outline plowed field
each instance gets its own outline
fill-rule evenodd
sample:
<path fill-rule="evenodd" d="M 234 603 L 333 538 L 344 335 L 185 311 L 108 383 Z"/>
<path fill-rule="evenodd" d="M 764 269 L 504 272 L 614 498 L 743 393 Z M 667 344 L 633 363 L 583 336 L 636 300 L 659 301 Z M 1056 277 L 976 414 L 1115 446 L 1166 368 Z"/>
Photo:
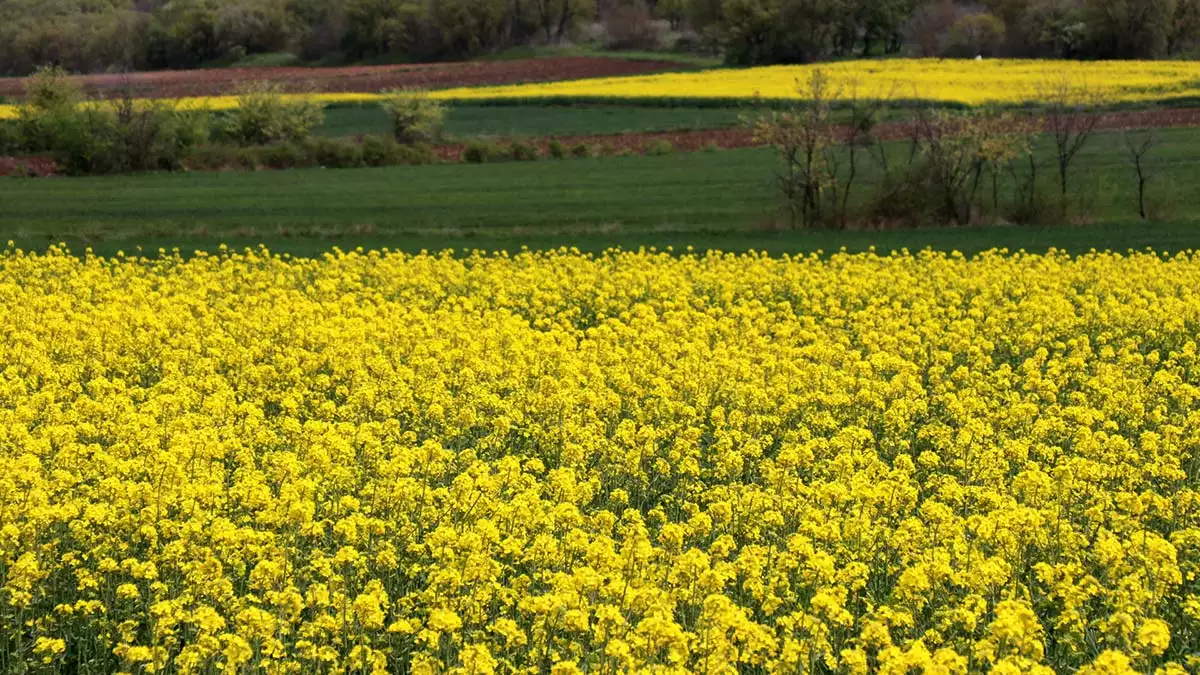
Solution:
<path fill-rule="evenodd" d="M 308 68 L 300 67 L 163 71 L 123 74 L 96 74 L 78 78 L 89 93 L 101 96 L 118 96 L 128 91 L 136 97 L 155 98 L 174 98 L 231 94 L 240 82 L 269 80 L 296 92 L 373 92 L 396 87 L 410 87 L 430 89 L 470 86 L 544 82 L 599 77 L 645 74 L 680 69 L 679 63 L 595 57 L 562 57 L 555 58 L 486 62 L 464 62 L 433 64 Z M 25 92 L 24 78 L 0 78 L 0 96 L 19 97 Z"/>

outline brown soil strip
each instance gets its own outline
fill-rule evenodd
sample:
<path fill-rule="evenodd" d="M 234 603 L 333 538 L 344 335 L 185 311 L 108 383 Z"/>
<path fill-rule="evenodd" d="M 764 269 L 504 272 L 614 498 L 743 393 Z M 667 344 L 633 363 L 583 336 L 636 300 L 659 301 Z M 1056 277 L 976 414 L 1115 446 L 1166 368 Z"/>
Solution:
<path fill-rule="evenodd" d="M 285 67 L 281 68 L 217 69 L 146 72 L 126 74 L 95 74 L 76 78 L 90 95 L 104 97 L 122 96 L 128 90 L 134 97 L 171 98 L 226 95 L 235 92 L 240 82 L 265 80 L 277 83 L 287 90 L 297 92 L 341 92 L 372 93 L 391 88 L 413 88 L 436 89 L 466 86 L 497 85 L 581 79 L 586 78 L 645 74 L 680 69 L 679 63 L 595 57 L 562 57 L 506 61 L 320 68 Z M 20 78 L 0 78 L 0 96 L 19 97 L 24 96 L 26 79 Z"/>
<path fill-rule="evenodd" d="M 33 157 L 0 157 L 0 177 L 9 176 L 46 177 L 54 175 L 57 171 L 56 164 L 52 158 L 35 156 Z"/>
<path fill-rule="evenodd" d="M 669 141 L 677 152 L 692 152 L 713 148 L 730 149 L 756 146 L 752 134 L 742 127 L 721 129 L 635 133 L 615 135 L 582 135 L 540 139 L 533 142 L 545 152 L 550 142 L 555 139 L 569 149 L 582 143 L 603 147 L 607 146 L 616 152 L 627 150 L 639 153 L 645 152 L 650 146 L 661 141 Z M 1200 108 L 1170 109 L 1114 112 L 1103 115 L 1096 127 L 1100 130 L 1114 130 L 1193 127 L 1200 126 Z M 880 124 L 874 132 L 879 140 L 898 140 L 910 137 L 911 122 L 897 121 Z M 466 146 L 461 144 L 438 147 L 440 157 L 451 159 L 459 157 Z"/>

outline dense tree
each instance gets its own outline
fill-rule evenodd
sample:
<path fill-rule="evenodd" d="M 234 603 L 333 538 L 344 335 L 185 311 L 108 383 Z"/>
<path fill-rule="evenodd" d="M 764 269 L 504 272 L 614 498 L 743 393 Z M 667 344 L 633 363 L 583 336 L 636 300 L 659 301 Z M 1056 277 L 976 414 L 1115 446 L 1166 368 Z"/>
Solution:
<path fill-rule="evenodd" d="M 583 22 L 599 20 L 606 26 L 611 45 L 643 47 L 659 39 L 655 19 L 698 35 L 700 45 L 723 53 L 732 64 L 764 64 L 898 53 L 934 56 L 995 55 L 1068 58 L 1156 58 L 1194 50 L 1200 37 L 1200 0 L 0 0 L 0 74 L 26 74 L 47 63 L 82 72 L 150 68 L 187 68 L 258 53 L 289 51 L 310 62 L 388 58 L 404 60 L 464 58 L 513 45 L 569 41 Z"/>
<path fill-rule="evenodd" d="M 1160 58 L 1167 55 L 1177 0 L 1086 0 L 1083 9 L 1083 19 L 1086 26 L 1090 56 L 1101 58 Z"/>

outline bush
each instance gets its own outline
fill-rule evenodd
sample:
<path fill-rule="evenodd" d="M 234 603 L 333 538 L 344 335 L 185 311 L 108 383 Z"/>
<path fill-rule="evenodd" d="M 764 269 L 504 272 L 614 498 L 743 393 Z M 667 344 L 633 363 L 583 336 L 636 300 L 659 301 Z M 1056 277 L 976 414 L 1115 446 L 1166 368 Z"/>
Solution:
<path fill-rule="evenodd" d="M 576 158 L 586 158 L 594 156 L 593 148 L 589 144 L 580 142 L 571 149 L 571 155 Z"/>
<path fill-rule="evenodd" d="M 310 154 L 315 164 L 326 168 L 356 168 L 364 165 L 362 145 L 351 139 L 314 138 L 305 142 L 304 146 Z"/>
<path fill-rule="evenodd" d="M 377 135 L 369 135 L 362 138 L 361 149 L 363 161 L 366 165 L 374 167 L 387 166 L 401 163 L 402 152 L 404 147 L 392 137 Z"/>
<path fill-rule="evenodd" d="M 462 160 L 469 163 L 485 163 L 498 161 L 504 158 L 508 155 L 502 147 L 493 142 L 481 140 L 470 141 L 462 155 Z"/>
<path fill-rule="evenodd" d="M 363 138 L 361 144 L 362 161 L 366 166 L 422 165 L 435 163 L 437 158 L 431 146 L 425 144 L 403 145 L 390 136 L 372 135 Z"/>
<path fill-rule="evenodd" d="M 136 102 L 130 97 L 115 102 L 86 100 L 77 87 L 60 69 L 43 69 L 31 80 L 26 101 L 20 108 L 15 128 L 17 150 L 29 153 L 49 152 L 66 174 L 81 174 L 178 169 L 187 155 L 208 137 L 208 114 L 204 111 L 179 111 L 169 104 Z"/>
<path fill-rule="evenodd" d="M 549 142 L 547 148 L 547 152 L 548 156 L 554 159 L 562 159 L 566 157 L 568 153 L 568 151 L 565 145 L 556 139 Z"/>
<path fill-rule="evenodd" d="M 409 144 L 435 142 L 440 136 L 442 131 L 447 108 L 442 102 L 430 98 L 426 92 L 407 90 L 392 90 L 388 92 L 389 97 L 381 104 L 391 119 L 394 138 L 399 142 Z"/>
<path fill-rule="evenodd" d="M 176 170 L 180 168 L 185 157 L 208 138 L 210 114 L 203 110 L 181 111 L 164 102 L 136 103 L 129 97 L 112 104 L 114 116 L 113 133 L 116 171 Z"/>
<path fill-rule="evenodd" d="M 238 147 L 227 144 L 207 144 L 199 147 L 185 159 L 184 165 L 186 168 L 204 171 L 214 171 L 235 168 L 240 165 L 238 156 L 240 151 Z"/>
<path fill-rule="evenodd" d="M 286 169 L 302 167 L 309 167 L 314 165 L 313 154 L 310 149 L 298 143 L 290 141 L 284 141 L 250 149 L 255 165 L 273 169 Z"/>
<path fill-rule="evenodd" d="M 669 141 L 665 139 L 657 139 L 646 148 L 646 154 L 652 156 L 660 156 L 670 154 L 675 151 L 674 145 Z"/>
<path fill-rule="evenodd" d="M 15 122 L 6 120 L 0 120 L 0 155 L 9 155 L 18 153 L 21 149 L 21 136 L 19 127 Z"/>
<path fill-rule="evenodd" d="M 302 140 L 311 136 L 312 130 L 323 122 L 324 114 L 322 108 L 314 102 L 302 99 L 285 97 L 279 85 L 266 82 L 248 83 L 241 87 L 237 96 L 237 107 L 226 112 L 221 121 L 220 128 L 224 136 L 241 145 L 261 145 L 285 140 L 292 141 Z"/>
<path fill-rule="evenodd" d="M 536 146 L 519 142 L 514 142 L 510 148 L 509 156 L 516 161 L 532 161 L 537 160 L 541 157 L 539 151 Z"/>

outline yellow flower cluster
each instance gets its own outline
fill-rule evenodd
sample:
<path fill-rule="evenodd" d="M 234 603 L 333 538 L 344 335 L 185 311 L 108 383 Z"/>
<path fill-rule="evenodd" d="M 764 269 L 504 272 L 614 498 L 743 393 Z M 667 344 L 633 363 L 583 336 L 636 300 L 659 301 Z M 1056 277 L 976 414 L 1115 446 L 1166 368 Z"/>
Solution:
<path fill-rule="evenodd" d="M 542 99 L 596 97 L 619 99 L 750 99 L 789 99 L 803 95 L 798 83 L 808 83 L 817 68 L 827 73 L 832 90 L 839 96 L 915 100 L 972 105 L 1037 103 L 1066 83 L 1102 93 L 1109 103 L 1126 103 L 1160 101 L 1200 96 L 1200 63 L 1193 61 L 1142 61 L 1096 62 L 994 59 L 981 60 L 893 59 L 850 61 L 802 66 L 779 66 L 592 79 L 548 83 L 454 89 L 437 92 L 440 98 L 461 100 L 484 99 Z"/>
<path fill-rule="evenodd" d="M 9 250 L 0 263 L 0 664 L 6 672 L 361 673 L 798 672 L 879 673 L 1182 673 L 1200 667 L 1200 255 L 917 254 L 786 257 L 645 252 L 409 255 L 358 251 L 300 260 L 257 252 L 110 258 Z"/>

